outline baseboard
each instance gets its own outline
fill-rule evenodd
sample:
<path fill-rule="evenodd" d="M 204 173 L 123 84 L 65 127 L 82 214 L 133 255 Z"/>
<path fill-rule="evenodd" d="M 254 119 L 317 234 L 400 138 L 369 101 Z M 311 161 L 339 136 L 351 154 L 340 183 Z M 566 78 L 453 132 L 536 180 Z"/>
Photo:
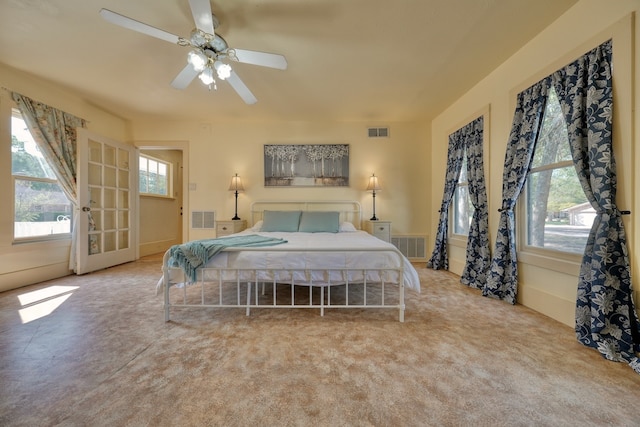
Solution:
<path fill-rule="evenodd" d="M 69 269 L 68 261 L 62 263 L 52 264 L 39 267 L 32 267 L 28 269 L 2 274 L 0 276 L 0 292 L 18 288 L 46 281 L 70 275 L 72 273 Z"/>
<path fill-rule="evenodd" d="M 139 245 L 139 256 L 142 257 L 159 253 L 163 253 L 173 245 L 181 243 L 173 239 L 163 240 L 145 243 Z"/>

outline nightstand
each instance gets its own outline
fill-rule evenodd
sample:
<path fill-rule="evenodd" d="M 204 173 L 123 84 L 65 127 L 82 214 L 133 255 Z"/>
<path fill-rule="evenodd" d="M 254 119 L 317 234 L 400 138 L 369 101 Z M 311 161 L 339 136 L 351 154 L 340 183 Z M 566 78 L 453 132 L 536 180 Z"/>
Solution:
<path fill-rule="evenodd" d="M 364 224 L 365 231 L 382 240 L 391 243 L 391 221 L 367 220 Z"/>
<path fill-rule="evenodd" d="M 226 221 L 216 221 L 216 237 L 221 237 L 240 232 L 246 229 L 246 224 L 247 226 L 246 220 L 230 220 Z"/>

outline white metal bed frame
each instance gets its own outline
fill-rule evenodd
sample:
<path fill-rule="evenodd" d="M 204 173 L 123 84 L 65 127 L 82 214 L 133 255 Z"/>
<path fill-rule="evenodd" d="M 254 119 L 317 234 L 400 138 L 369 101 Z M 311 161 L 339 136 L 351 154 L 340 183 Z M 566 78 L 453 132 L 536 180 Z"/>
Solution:
<path fill-rule="evenodd" d="M 212 308 L 244 308 L 248 317 L 252 308 L 311 308 L 320 310 L 320 315 L 324 316 L 325 309 L 344 308 L 372 309 L 391 308 L 398 309 L 400 322 L 404 322 L 405 302 L 404 269 L 403 256 L 396 247 L 358 249 L 356 251 L 380 251 L 393 254 L 397 261 L 394 266 L 370 268 L 365 265 L 346 268 L 312 269 L 260 268 L 223 268 L 205 267 L 200 269 L 198 282 L 182 287 L 182 302 L 175 294 L 172 302 L 171 287 L 179 283 L 171 280 L 177 272 L 177 277 L 183 277 L 180 268 L 169 266 L 170 251 L 165 252 L 163 260 L 163 273 L 164 313 L 165 321 L 169 321 L 171 308 L 207 307 Z M 262 201 L 251 204 L 251 225 L 262 219 L 264 210 L 308 210 L 339 211 L 341 224 L 344 220 L 350 222 L 359 230 L 361 223 L 361 210 L 360 203 L 356 201 Z M 331 252 L 336 250 L 322 249 L 292 249 L 280 246 L 270 247 L 238 248 L 230 247 L 225 251 L 279 251 L 295 253 Z M 325 281 L 314 281 L 312 272 L 340 272 L 340 283 L 331 283 L 331 276 Z M 296 294 L 300 294 L 298 286 L 308 287 L 308 303 L 299 304 L 295 302 Z M 344 286 L 344 300 L 340 302 L 332 301 L 331 292 L 338 286 Z M 371 303 L 367 299 L 367 291 L 377 286 L 380 292 L 379 299 Z M 349 282 L 349 272 L 361 273 L 364 280 L 360 282 Z M 285 283 L 275 280 L 279 273 L 288 274 L 292 279 Z M 191 289 L 199 289 L 199 301 L 194 301 L 193 292 L 187 297 L 187 287 Z M 283 286 L 290 288 L 286 298 L 289 302 L 283 301 L 282 292 L 278 292 Z M 368 272 L 376 272 L 380 280 L 371 281 L 367 280 Z M 205 295 L 210 291 L 217 291 L 217 302 Z M 306 280 L 296 281 L 293 274 L 302 272 Z M 269 299 L 265 295 L 267 288 L 271 288 L 272 295 Z M 273 276 L 273 280 L 257 280 L 266 276 Z M 392 292 L 393 298 L 385 298 L 385 292 Z M 320 288 L 319 296 L 314 296 L 314 289 Z M 356 249 L 343 248 L 341 253 Z M 236 295 L 229 301 L 230 292 Z M 217 280 L 208 280 L 207 277 L 215 277 Z M 356 293 L 359 287 L 362 293 Z M 386 280 L 393 276 L 394 280 Z M 394 289 L 398 293 L 393 295 Z"/>

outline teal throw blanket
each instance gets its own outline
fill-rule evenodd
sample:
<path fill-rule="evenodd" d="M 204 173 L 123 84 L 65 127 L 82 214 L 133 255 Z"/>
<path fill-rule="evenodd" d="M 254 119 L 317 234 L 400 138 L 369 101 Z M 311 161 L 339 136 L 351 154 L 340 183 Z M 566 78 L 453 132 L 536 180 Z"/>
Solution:
<path fill-rule="evenodd" d="M 171 247 L 169 264 L 172 266 L 178 266 L 182 268 L 186 275 L 189 281 L 193 283 L 197 280 L 197 268 L 203 266 L 214 256 L 223 250 L 228 247 L 256 247 L 269 246 L 287 243 L 287 240 L 276 238 L 262 236 L 254 234 L 233 236 L 193 241 Z"/>

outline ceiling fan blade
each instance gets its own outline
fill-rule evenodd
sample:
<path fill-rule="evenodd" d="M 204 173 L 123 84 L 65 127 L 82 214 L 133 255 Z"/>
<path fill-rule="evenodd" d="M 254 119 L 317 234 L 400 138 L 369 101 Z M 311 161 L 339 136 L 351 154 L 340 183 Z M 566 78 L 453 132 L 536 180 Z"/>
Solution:
<path fill-rule="evenodd" d="M 214 35 L 214 30 L 211 6 L 209 0 L 189 0 L 189 2 L 193 17 L 195 22 L 196 28 L 208 34 Z"/>
<path fill-rule="evenodd" d="M 238 62 L 285 70 L 288 66 L 286 59 L 283 55 L 240 49 L 233 49 Z"/>
<path fill-rule="evenodd" d="M 165 31 L 146 24 L 104 8 L 99 12 L 102 17 L 109 22 L 122 27 L 141 33 L 167 41 L 175 44 L 179 44 L 180 37 Z"/>
<path fill-rule="evenodd" d="M 187 65 L 174 79 L 171 83 L 171 87 L 172 86 L 177 89 L 185 89 L 198 74 L 198 71 L 195 70 L 191 64 L 187 64 Z"/>
<path fill-rule="evenodd" d="M 244 101 L 247 104 L 255 104 L 257 101 L 257 99 L 249 89 L 232 69 L 230 76 L 226 80 Z"/>

